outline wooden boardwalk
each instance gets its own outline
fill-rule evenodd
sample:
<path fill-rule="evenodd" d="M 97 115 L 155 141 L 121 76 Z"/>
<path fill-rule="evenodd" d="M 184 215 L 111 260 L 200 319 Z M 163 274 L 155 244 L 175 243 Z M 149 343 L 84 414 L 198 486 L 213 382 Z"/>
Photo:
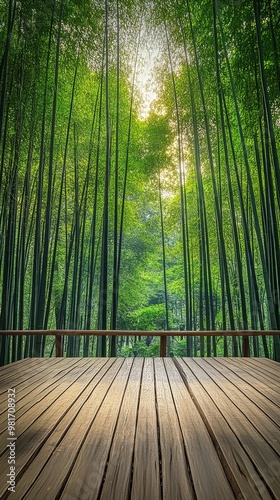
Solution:
<path fill-rule="evenodd" d="M 207 358 L 147 359 L 139 358 L 63 358 L 41 359 L 35 358 L 17 362 L 0 369 L 0 498 L 26 499 L 103 500 L 180 500 L 280 499 L 280 383 L 280 364 L 267 359 Z M 10 471 L 8 446 L 7 411 L 7 391 L 10 387 L 16 390 L 15 493 L 8 492 L 7 475 Z"/>

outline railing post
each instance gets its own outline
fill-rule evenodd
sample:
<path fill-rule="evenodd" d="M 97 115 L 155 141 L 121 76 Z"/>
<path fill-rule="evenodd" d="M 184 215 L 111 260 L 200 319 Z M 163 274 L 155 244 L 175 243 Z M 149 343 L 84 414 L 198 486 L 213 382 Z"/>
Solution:
<path fill-rule="evenodd" d="M 62 335 L 56 335 L 56 342 L 55 340 L 56 346 L 56 357 L 63 357 L 62 346 Z"/>
<path fill-rule="evenodd" d="M 249 357 L 249 337 L 247 336 L 243 336 L 242 339 L 242 353 L 243 357 Z"/>
<path fill-rule="evenodd" d="M 166 357 L 166 336 L 161 336 L 160 339 L 160 357 Z"/>

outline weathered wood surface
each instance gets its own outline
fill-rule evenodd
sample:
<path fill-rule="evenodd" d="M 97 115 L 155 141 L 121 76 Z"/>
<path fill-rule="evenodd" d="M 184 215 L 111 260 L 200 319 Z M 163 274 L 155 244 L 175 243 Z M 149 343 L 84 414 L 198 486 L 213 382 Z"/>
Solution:
<path fill-rule="evenodd" d="M 37 359 L 25 360 L 0 368 L 0 498 L 28 499 L 99 500 L 187 500 L 280 499 L 280 364 L 265 359 L 209 358 L 145 358 L 67 358 Z M 9 471 L 7 443 L 7 391 L 10 387 L 16 389 L 16 493 L 8 493 L 7 475 Z"/>

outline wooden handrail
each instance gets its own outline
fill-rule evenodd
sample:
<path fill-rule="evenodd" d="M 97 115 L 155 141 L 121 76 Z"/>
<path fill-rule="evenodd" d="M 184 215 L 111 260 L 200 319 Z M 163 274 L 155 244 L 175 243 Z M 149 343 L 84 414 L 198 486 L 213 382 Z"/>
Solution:
<path fill-rule="evenodd" d="M 240 330 L 190 331 L 182 330 L 170 331 L 156 330 L 152 331 L 134 330 L 130 331 L 126 330 L 64 330 L 0 330 L 0 335 L 33 335 L 56 336 L 56 357 L 63 357 L 62 348 L 62 338 L 64 335 L 77 336 L 81 335 L 82 336 L 160 336 L 160 357 L 166 357 L 166 337 L 183 336 L 243 336 L 242 351 L 243 356 L 248 357 L 249 355 L 249 347 L 248 338 L 249 336 L 280 335 L 280 330 Z"/>
<path fill-rule="evenodd" d="M 250 336 L 273 335 L 280 335 L 280 330 L 206 330 L 200 331 L 172 330 L 168 331 L 164 330 L 154 330 L 150 331 L 140 330 L 84 330 L 66 329 L 54 330 L 56 329 L 42 330 L 37 329 L 32 330 L 28 329 L 29 330 L 0 330 L 0 335 L 36 335 L 34 334 L 43 335 L 79 335 L 118 336 L 184 336 Z"/>

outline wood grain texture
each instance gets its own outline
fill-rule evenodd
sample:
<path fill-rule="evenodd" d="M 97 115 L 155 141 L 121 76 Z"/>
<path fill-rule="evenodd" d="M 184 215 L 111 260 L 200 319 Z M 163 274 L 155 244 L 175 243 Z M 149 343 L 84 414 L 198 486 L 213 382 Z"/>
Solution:
<path fill-rule="evenodd" d="M 280 455 L 279 426 L 279 413 L 275 410 L 273 414 L 276 423 L 267 416 L 267 408 L 273 411 L 273 405 L 266 404 L 262 405 L 261 399 L 258 394 L 254 394 L 254 389 L 250 390 L 244 382 L 240 382 L 237 377 L 232 377 L 229 371 L 225 368 L 219 371 L 214 364 L 205 359 L 203 360 L 197 359 L 196 362 L 200 367 L 207 371 L 207 373 L 215 383 L 228 398 L 232 402 L 236 409 L 236 414 L 240 421 L 241 417 L 245 425 L 248 422 L 239 415 L 239 410 L 252 425 L 258 432 L 269 444 L 271 448 L 273 448 L 277 455 Z M 258 402 L 263 409 L 258 406 Z M 221 372 L 223 376 L 221 380 Z"/>
<path fill-rule="evenodd" d="M 173 361 L 170 358 L 165 360 L 166 370 L 181 428 L 195 492 L 197 497 L 202 500 L 233 499 L 234 497 L 233 493 L 211 438 L 197 409 L 185 384 Z"/>
<path fill-rule="evenodd" d="M 167 500 L 174 498 L 181 500 L 193 499 L 194 495 L 188 470 L 188 466 L 185 455 L 183 438 L 178 418 L 164 364 L 162 359 L 155 359 L 155 376 L 156 398 L 156 405 L 158 417 L 159 433 L 159 440 L 162 469 L 162 496 L 163 500 Z"/>
<path fill-rule="evenodd" d="M 84 384 L 93 383 L 95 391 L 90 390 L 90 394 L 80 409 L 74 420 L 61 441 L 57 443 L 48 460 L 44 457 L 45 447 L 42 450 L 41 460 L 46 463 L 44 467 L 31 488 L 28 492 L 26 498 L 32 499 L 37 498 L 56 498 L 65 483 L 74 464 L 80 449 L 87 435 L 89 429 L 114 378 L 123 361 L 111 363 L 112 370 L 108 370 L 109 376 L 104 380 L 106 369 L 93 378 L 89 373 L 89 378 L 85 380 L 81 379 L 79 385 L 80 393 L 77 395 L 77 386 L 69 393 L 70 399 L 67 406 L 72 405 L 75 398 L 83 393 L 84 389 Z"/>
<path fill-rule="evenodd" d="M 188 358 L 183 359 L 174 359 L 181 373 L 196 405 L 200 413 L 217 450 L 221 461 L 236 498 L 241 499 L 267 499 L 272 498 L 265 483 L 257 473 L 255 468 L 248 456 L 245 452 L 223 413 L 224 406 L 224 402 L 219 400 L 217 406 L 206 388 L 209 382 L 209 377 L 200 373 L 200 377 L 195 376 L 190 367 L 193 361 Z"/>
<path fill-rule="evenodd" d="M 81 443 L 87 431 L 87 425 L 90 425 L 95 413 L 95 409 L 99 406 L 103 396 L 103 390 L 95 390 L 114 363 L 114 360 L 106 360 L 102 358 L 102 360 L 95 360 L 90 369 L 85 376 L 80 379 L 79 386 L 73 392 L 73 400 L 67 411 L 59 421 L 57 425 L 53 425 L 52 431 L 45 442 L 43 447 L 37 452 L 36 459 L 32 461 L 28 468 L 27 474 L 26 472 L 17 483 L 18 487 L 14 496 L 17 500 L 23 497 L 21 496 L 28 491 L 33 484 L 31 491 L 35 492 L 45 487 L 47 492 L 50 487 L 50 479 L 53 475 L 58 476 L 57 481 L 57 490 L 61 489 L 65 475 L 67 476 L 68 470 L 74 462 Z M 113 369 L 112 378 L 115 372 Z M 103 389 L 106 390 L 105 383 Z M 115 369 L 119 369 L 116 365 Z"/>
<path fill-rule="evenodd" d="M 280 482 L 279 387 L 280 373 L 278 365 L 265 359 L 215 358 L 64 358 L 38 359 L 33 358 L 1 368 L 2 395 L 0 392 L 0 469 L 0 499 L 9 498 L 6 480 L 8 470 L 6 441 L 7 433 L 7 383 L 14 382 L 16 389 L 16 493 L 12 493 L 14 499 L 111 500 L 187 500 L 280 499 Z"/>
<path fill-rule="evenodd" d="M 160 474 L 159 452 L 158 443 L 158 435 L 155 393 L 155 386 L 153 362 L 152 358 L 146 358 L 144 362 L 141 387 L 135 443 L 133 469 L 133 478 L 131 496 L 131 500 L 161 500 Z"/>
<path fill-rule="evenodd" d="M 233 403 L 232 398 L 236 399 L 232 385 L 223 377 L 222 391 L 218 384 L 219 380 L 207 366 L 205 370 L 201 367 L 207 363 L 205 360 L 196 358 L 196 360 L 188 360 L 188 366 L 195 376 L 200 382 L 220 411 L 249 457 L 255 468 L 261 477 L 265 477 L 266 484 L 276 497 L 279 493 L 280 489 L 280 479 L 277 468 L 274 467 L 280 457 L 277 454 L 258 431 L 247 418 L 243 412 Z M 266 435 L 268 439 L 272 438 L 279 442 L 280 438 L 279 432 L 275 435 L 271 436 Z M 246 480 L 250 481 L 251 477 L 249 474 Z M 266 419 L 263 425 L 267 425 L 267 419 Z M 231 396 L 226 395 L 229 391 Z M 248 416 L 251 416 L 248 410 Z"/>
<path fill-rule="evenodd" d="M 140 390 L 142 375 L 142 371 L 144 360 L 139 358 L 135 358 L 131 371 L 120 410 L 116 428 L 111 447 L 106 474 L 103 485 L 100 500 L 118 500 L 121 498 L 128 498 L 130 489 L 130 485 L 133 455 L 137 421 Z"/>
<path fill-rule="evenodd" d="M 97 498 L 104 478 L 110 450 L 123 397 L 129 377 L 133 360 L 130 358 L 123 360 L 119 370 L 114 375 L 112 382 L 105 393 L 101 404 L 92 423 L 88 429 L 84 440 L 75 461 L 74 465 L 63 492 L 66 497 L 72 495 L 74 491 L 77 499 L 86 496 L 89 498 Z M 116 363 L 120 361 L 120 359 L 116 359 Z M 102 390 L 102 383 L 99 388 Z"/>
<path fill-rule="evenodd" d="M 267 414 L 279 425 L 280 423 L 280 397 L 278 393 L 269 387 L 262 381 L 258 381 L 256 385 L 256 379 L 250 372 L 246 371 L 236 363 L 232 364 L 223 362 L 224 360 L 213 358 L 214 361 L 206 360 L 214 365 L 223 376 L 229 377 L 237 387 L 241 386 L 244 393 Z"/>

